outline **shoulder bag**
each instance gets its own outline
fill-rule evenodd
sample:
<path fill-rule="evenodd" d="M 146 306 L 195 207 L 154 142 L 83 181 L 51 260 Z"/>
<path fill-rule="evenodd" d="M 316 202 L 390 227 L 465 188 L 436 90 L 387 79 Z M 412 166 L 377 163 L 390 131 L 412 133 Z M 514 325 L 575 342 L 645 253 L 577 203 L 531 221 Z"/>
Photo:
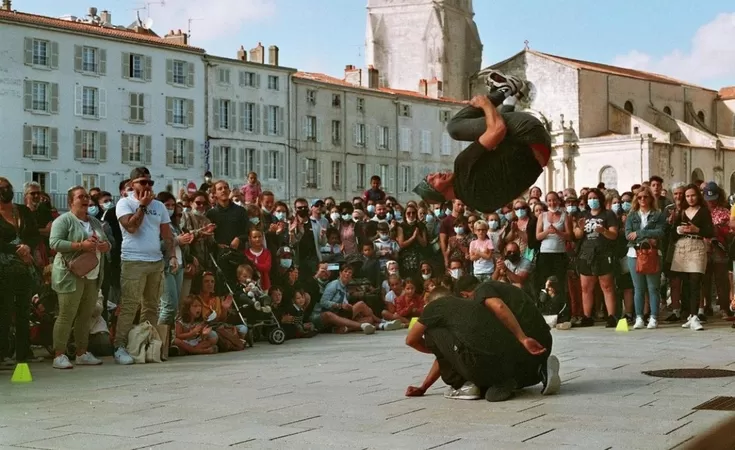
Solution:
<path fill-rule="evenodd" d="M 65 260 L 66 266 L 69 271 L 76 276 L 82 278 L 89 274 L 92 271 L 100 264 L 96 252 L 89 252 L 79 251 L 74 257 L 69 260 Z M 97 234 L 93 232 L 93 237 Z"/>
<path fill-rule="evenodd" d="M 636 248 L 636 273 L 644 275 L 652 275 L 660 272 L 660 261 L 656 246 L 652 245 L 647 241 L 645 241 Z"/>

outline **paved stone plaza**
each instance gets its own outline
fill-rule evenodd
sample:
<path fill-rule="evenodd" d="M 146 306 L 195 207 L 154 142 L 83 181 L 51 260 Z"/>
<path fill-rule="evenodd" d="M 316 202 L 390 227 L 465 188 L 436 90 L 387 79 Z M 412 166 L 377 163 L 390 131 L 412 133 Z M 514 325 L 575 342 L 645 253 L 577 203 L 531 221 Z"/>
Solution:
<path fill-rule="evenodd" d="M 102 367 L 83 367 L 68 371 L 52 370 L 50 362 L 31 365 L 35 381 L 26 385 L 10 385 L 10 371 L 0 371 L 0 449 L 216 449 L 220 448 L 451 449 L 577 448 L 582 449 L 668 449 L 677 447 L 729 415 L 725 412 L 691 410 L 695 406 L 715 396 L 732 394 L 735 378 L 689 380 L 654 378 L 641 374 L 642 370 L 673 368 L 735 368 L 735 331 L 723 322 L 697 333 L 672 325 L 655 331 L 641 330 L 624 334 L 601 328 L 554 331 L 555 351 L 562 363 L 562 390 L 559 396 L 541 397 L 538 387 L 527 390 L 513 400 L 498 404 L 443 399 L 444 386 L 440 381 L 423 399 L 402 396 L 407 385 L 421 382 L 432 360 L 404 346 L 405 332 L 385 332 L 372 335 L 325 336 L 273 346 L 264 342 L 241 353 L 175 358 L 166 363 L 119 367 L 107 357 Z"/>

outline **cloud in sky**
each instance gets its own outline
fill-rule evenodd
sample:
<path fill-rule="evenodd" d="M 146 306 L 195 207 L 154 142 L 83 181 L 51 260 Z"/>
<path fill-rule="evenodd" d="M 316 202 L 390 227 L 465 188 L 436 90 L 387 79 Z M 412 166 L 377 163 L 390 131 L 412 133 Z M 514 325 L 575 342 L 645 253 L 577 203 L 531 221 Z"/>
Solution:
<path fill-rule="evenodd" d="M 192 26 L 192 34 L 199 42 L 211 40 L 236 34 L 249 23 L 271 17 L 275 14 L 276 10 L 275 0 L 167 0 L 164 5 L 151 4 L 150 13 L 155 22 L 154 28 L 160 36 L 172 29 L 186 32 L 189 19 L 193 19 Z"/>
<path fill-rule="evenodd" d="M 712 21 L 700 27 L 693 36 L 690 51 L 675 50 L 669 54 L 661 57 L 655 57 L 638 50 L 633 50 L 627 54 L 618 56 L 614 59 L 613 64 L 619 66 L 659 73 L 692 82 L 704 82 L 731 77 L 735 77 L 735 13 L 724 13 L 719 15 Z"/>

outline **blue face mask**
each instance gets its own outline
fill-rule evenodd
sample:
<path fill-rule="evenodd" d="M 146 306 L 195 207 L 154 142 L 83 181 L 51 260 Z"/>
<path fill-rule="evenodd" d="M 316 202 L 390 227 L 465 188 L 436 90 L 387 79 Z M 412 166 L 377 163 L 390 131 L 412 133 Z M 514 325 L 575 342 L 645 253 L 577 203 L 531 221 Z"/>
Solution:
<path fill-rule="evenodd" d="M 425 219 L 426 223 L 433 223 L 434 219 L 434 216 L 430 214 L 429 214 L 425 216 Z"/>
<path fill-rule="evenodd" d="M 173 217 L 174 213 L 175 213 L 175 209 L 167 209 L 168 214 L 170 218 Z"/>
<path fill-rule="evenodd" d="M 389 237 L 389 235 L 381 233 L 380 235 L 379 233 L 379 239 L 382 241 L 388 241 Z"/>
<path fill-rule="evenodd" d="M 566 209 L 567 213 L 574 213 L 578 211 L 578 207 L 573 205 L 569 205 L 571 206 L 567 206 Z"/>
<path fill-rule="evenodd" d="M 386 214 L 386 221 L 391 221 L 392 219 L 393 218 L 391 213 L 390 212 Z"/>
<path fill-rule="evenodd" d="M 260 220 L 258 217 L 253 217 L 249 219 L 250 222 L 255 225 L 259 224 Z"/>
<path fill-rule="evenodd" d="M 292 264 L 292 260 L 290 259 L 281 259 L 280 262 L 280 266 L 285 269 L 286 269 L 290 268 Z"/>
<path fill-rule="evenodd" d="M 488 225 L 491 230 L 496 230 L 499 228 L 499 224 L 498 221 L 494 220 L 490 220 L 489 222 L 488 220 Z"/>
<path fill-rule="evenodd" d="M 455 234 L 459 235 L 463 235 L 464 233 L 464 228 L 460 227 L 454 227 Z"/>
<path fill-rule="evenodd" d="M 506 221 L 510 221 L 513 220 L 514 216 L 515 215 L 511 212 L 507 212 L 509 213 L 504 214 L 504 216 L 503 216 Z"/>
<path fill-rule="evenodd" d="M 115 205 L 110 201 L 111 202 L 107 202 L 103 203 L 102 208 L 106 211 L 110 209 Z"/>
<path fill-rule="evenodd" d="M 611 208 L 614 213 L 618 213 L 621 209 L 621 204 L 617 203 L 616 204 L 612 204 Z"/>
<path fill-rule="evenodd" d="M 442 215 L 442 211 L 439 209 L 435 209 L 434 211 L 434 215 L 437 217 L 441 217 Z"/>
<path fill-rule="evenodd" d="M 445 213 L 445 216 L 448 216 L 452 214 L 452 210 L 448 208 L 449 209 L 446 209 L 444 213 Z"/>
<path fill-rule="evenodd" d="M 631 202 L 623 202 L 622 204 L 622 208 L 624 212 L 627 212 L 631 210 L 632 206 Z"/>
<path fill-rule="evenodd" d="M 100 209 L 96 206 L 89 206 L 88 209 L 88 214 L 91 216 L 95 216 L 98 214 L 99 210 Z"/>
<path fill-rule="evenodd" d="M 371 214 L 373 214 L 375 211 L 375 206 L 373 205 L 368 205 L 367 208 L 367 212 Z"/>
<path fill-rule="evenodd" d="M 395 215 L 395 220 L 397 221 L 401 221 L 402 219 L 402 214 L 400 212 L 396 212 Z"/>
<path fill-rule="evenodd" d="M 599 199 L 595 198 L 590 198 L 592 199 L 588 199 L 588 205 L 590 208 L 591 209 L 599 209 L 600 207 L 600 203 Z"/>
<path fill-rule="evenodd" d="M 517 209 L 516 208 L 515 213 L 518 218 L 525 218 L 527 214 L 527 211 L 524 209 Z"/>
<path fill-rule="evenodd" d="M 344 222 L 350 222 L 348 221 L 352 220 L 352 216 L 349 214 L 342 214 L 341 217 Z"/>
<path fill-rule="evenodd" d="M 274 217 L 279 221 L 284 221 L 286 217 L 286 213 L 280 211 L 274 213 Z"/>

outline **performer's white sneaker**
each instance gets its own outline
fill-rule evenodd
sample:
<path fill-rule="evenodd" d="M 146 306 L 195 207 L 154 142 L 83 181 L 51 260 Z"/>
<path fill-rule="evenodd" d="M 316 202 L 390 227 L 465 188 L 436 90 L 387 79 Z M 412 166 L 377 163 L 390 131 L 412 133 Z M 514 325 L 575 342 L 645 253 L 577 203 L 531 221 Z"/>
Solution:
<path fill-rule="evenodd" d="M 561 381 L 559 376 L 560 364 L 559 360 L 555 355 L 551 355 L 547 360 L 545 370 L 542 366 L 542 382 L 543 384 L 542 395 L 553 395 L 559 392 Z"/>
<path fill-rule="evenodd" d="M 470 400 L 476 400 L 481 398 L 480 389 L 471 382 L 466 382 L 462 387 L 458 389 L 454 389 L 450 386 L 444 396 L 444 397 L 449 399 Z"/>
<path fill-rule="evenodd" d="M 491 71 L 487 76 L 486 83 L 490 91 L 494 91 L 499 90 L 505 92 L 506 97 L 510 97 L 517 96 L 521 98 L 529 95 L 530 88 L 528 84 L 519 78 L 511 75 L 507 75 L 497 71 Z"/>

